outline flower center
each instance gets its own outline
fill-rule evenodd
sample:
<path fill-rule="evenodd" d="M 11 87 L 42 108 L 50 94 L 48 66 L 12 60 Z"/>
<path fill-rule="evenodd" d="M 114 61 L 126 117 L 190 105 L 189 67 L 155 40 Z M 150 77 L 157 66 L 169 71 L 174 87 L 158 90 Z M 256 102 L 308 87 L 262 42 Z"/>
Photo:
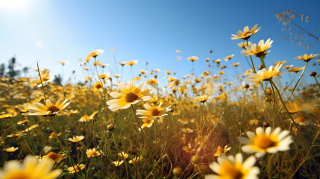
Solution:
<path fill-rule="evenodd" d="M 102 85 L 100 84 L 96 84 L 96 86 L 95 86 L 97 89 L 102 88 Z"/>
<path fill-rule="evenodd" d="M 262 51 L 259 51 L 261 52 L 255 53 L 256 58 L 257 57 L 263 57 L 267 55 L 267 54 L 266 50 Z"/>
<path fill-rule="evenodd" d="M 248 31 L 246 32 L 245 33 L 244 31 L 243 36 L 248 37 L 249 37 L 254 34 L 251 33 L 253 32 Z"/>
<path fill-rule="evenodd" d="M 55 112 L 59 111 L 60 109 L 57 107 L 53 105 L 51 107 L 50 105 L 47 109 L 47 111 L 51 111 L 52 113 Z"/>
<path fill-rule="evenodd" d="M 158 115 L 160 112 L 157 107 L 152 107 L 150 110 L 151 115 L 154 116 L 158 116 Z"/>
<path fill-rule="evenodd" d="M 31 179 L 30 174 L 26 173 L 28 172 L 22 171 L 13 171 L 9 173 L 7 177 L 3 177 L 5 178 L 12 179 Z"/>
<path fill-rule="evenodd" d="M 138 99 L 138 96 L 135 94 L 131 92 L 127 94 L 125 98 L 126 102 L 129 102 L 127 103 L 132 102 L 133 102 Z"/>
<path fill-rule="evenodd" d="M 259 134 L 254 140 L 254 145 L 262 149 L 266 149 L 271 147 L 276 146 L 277 143 L 271 140 L 271 138 L 263 134 Z"/>
<path fill-rule="evenodd" d="M 242 170 L 237 169 L 231 162 L 227 160 L 228 161 L 226 161 L 221 164 L 221 168 L 219 172 L 220 175 L 226 178 L 229 178 L 240 179 L 244 177 L 244 174 L 240 171 Z"/>

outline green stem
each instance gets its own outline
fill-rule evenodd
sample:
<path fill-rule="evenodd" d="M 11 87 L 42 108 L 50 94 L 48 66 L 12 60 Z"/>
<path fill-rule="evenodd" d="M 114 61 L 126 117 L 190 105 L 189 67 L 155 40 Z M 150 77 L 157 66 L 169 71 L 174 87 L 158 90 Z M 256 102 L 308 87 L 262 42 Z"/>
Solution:
<path fill-rule="evenodd" d="M 316 76 L 314 76 L 314 78 L 317 83 L 319 88 L 320 88 L 320 85 L 317 79 L 316 80 Z"/>
<path fill-rule="evenodd" d="M 299 134 L 302 138 L 305 144 L 309 149 L 310 146 L 309 145 L 302 134 L 300 130 L 300 129 L 297 124 L 294 120 L 292 116 L 289 112 L 289 111 L 285 105 L 285 104 L 278 89 L 272 80 L 272 79 L 268 82 L 272 83 L 270 84 L 273 85 L 277 92 L 279 96 L 279 98 L 282 104 L 290 117 L 291 120 L 297 129 Z"/>
<path fill-rule="evenodd" d="M 293 91 L 291 93 L 285 103 L 286 104 L 290 99 L 290 98 L 293 94 L 295 90 L 298 85 L 299 82 L 304 74 L 308 64 L 308 63 L 307 61 L 303 71 L 302 72 L 295 86 L 294 87 Z M 274 120 L 276 120 L 279 114 L 283 107 L 283 104 L 278 111 Z M 280 95 L 281 97 L 281 94 Z"/>
<path fill-rule="evenodd" d="M 93 159 L 91 157 L 90 162 L 87 172 L 86 177 L 86 179 L 90 178 L 89 177 L 89 173 L 92 162 Z"/>
<path fill-rule="evenodd" d="M 46 100 L 45 92 L 42 80 L 40 73 L 40 71 L 38 63 L 37 62 L 37 66 L 40 79 L 41 83 L 41 87 L 43 91 L 45 100 Z"/>

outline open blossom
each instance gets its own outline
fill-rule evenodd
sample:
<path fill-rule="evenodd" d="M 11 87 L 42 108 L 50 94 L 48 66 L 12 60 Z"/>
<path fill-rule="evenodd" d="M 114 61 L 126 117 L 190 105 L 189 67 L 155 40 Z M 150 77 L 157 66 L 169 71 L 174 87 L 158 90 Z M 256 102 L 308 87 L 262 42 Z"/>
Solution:
<path fill-rule="evenodd" d="M 261 71 L 260 69 L 256 74 L 253 73 L 249 74 L 249 75 L 246 79 L 246 80 L 251 81 L 256 83 L 258 82 L 271 80 L 273 76 L 275 76 L 279 71 L 282 65 L 283 64 L 278 64 L 274 69 L 272 65 L 271 67 L 270 65 L 269 70 L 266 70 L 264 67 Z"/>
<path fill-rule="evenodd" d="M 86 58 L 85 62 L 83 63 L 87 63 L 92 57 L 96 57 L 104 52 L 104 50 L 98 49 L 94 51 L 92 50 Z"/>
<path fill-rule="evenodd" d="M 136 60 L 131 60 L 127 62 L 127 65 L 132 66 L 138 63 L 138 61 Z"/>
<path fill-rule="evenodd" d="M 80 170 L 84 170 L 86 165 L 82 164 L 78 165 L 75 165 L 71 167 L 70 166 L 67 170 L 70 172 L 68 173 L 72 173 L 79 172 Z"/>
<path fill-rule="evenodd" d="M 262 27 L 258 27 L 258 24 L 257 24 L 253 26 L 251 30 L 250 31 L 248 26 L 244 27 L 243 31 L 239 30 L 236 35 L 234 34 L 231 35 L 234 36 L 230 38 L 233 40 L 242 39 L 246 40 L 250 38 L 253 34 L 257 33 L 261 28 Z"/>
<path fill-rule="evenodd" d="M 76 136 L 72 138 L 67 139 L 69 140 L 68 141 L 74 142 L 78 142 L 84 139 L 84 136 Z"/>
<path fill-rule="evenodd" d="M 16 160 L 12 160 L 4 164 L 4 166 L 0 171 L 0 178 L 3 179 L 53 179 L 57 178 L 61 175 L 63 171 L 60 169 L 56 169 L 52 171 L 52 169 L 54 165 L 54 161 L 51 160 L 46 158 L 42 159 L 40 163 L 39 161 L 36 157 L 29 155 L 24 159 L 22 163 Z"/>
<path fill-rule="evenodd" d="M 60 99 L 54 104 L 49 100 L 51 99 L 47 99 L 46 101 L 46 105 L 40 104 L 42 103 L 35 102 L 31 105 L 28 107 L 29 115 L 55 115 L 63 112 L 61 111 L 66 108 L 70 103 L 69 104 L 68 99 L 64 100 Z"/>
<path fill-rule="evenodd" d="M 95 149 L 95 148 L 91 149 L 87 149 L 86 153 L 87 155 L 87 157 L 95 157 L 100 155 L 100 152 Z"/>
<path fill-rule="evenodd" d="M 244 161 L 243 162 L 243 157 L 241 153 L 239 153 L 234 156 L 233 155 L 227 156 L 223 154 L 217 158 L 218 163 L 214 162 L 208 166 L 218 175 L 213 174 L 207 175 L 206 174 L 205 179 L 254 179 L 258 179 L 258 174 L 260 173 L 260 169 L 259 168 L 254 166 L 256 162 L 255 156 L 251 156 Z"/>
<path fill-rule="evenodd" d="M 234 55 L 234 54 L 230 55 L 229 55 L 224 58 L 226 60 L 224 61 L 228 61 L 231 60 Z"/>
<path fill-rule="evenodd" d="M 258 44 L 259 45 L 255 44 L 251 45 L 251 47 L 245 46 L 246 50 L 242 50 L 241 52 L 244 56 L 255 55 L 257 57 L 262 57 L 266 56 L 268 52 L 266 51 L 273 46 L 270 45 L 274 42 L 274 41 L 270 39 L 268 39 L 265 43 L 264 40 L 260 40 Z"/>
<path fill-rule="evenodd" d="M 151 99 L 151 95 L 154 91 L 147 88 L 144 88 L 145 84 L 145 82 L 143 82 L 139 83 L 136 87 L 133 80 L 132 79 L 126 87 L 123 83 L 119 82 L 118 86 L 121 91 L 121 93 L 115 92 L 111 92 L 110 94 L 113 98 L 117 98 L 116 99 L 110 100 L 106 103 L 110 106 L 108 107 L 111 111 L 115 111 L 119 109 L 125 109 L 130 108 L 131 104 L 135 104 L 141 101 L 146 101 Z"/>
<path fill-rule="evenodd" d="M 299 56 L 295 57 L 295 59 L 302 60 L 306 62 L 307 62 L 314 58 L 318 56 L 320 54 L 309 54 L 311 55 L 304 54 L 303 56 Z"/>
<path fill-rule="evenodd" d="M 281 131 L 280 127 L 276 128 L 272 133 L 272 131 L 271 127 L 267 127 L 264 131 L 261 126 L 256 129 L 256 133 L 248 131 L 246 135 L 250 138 L 240 137 L 239 140 L 241 143 L 245 144 L 242 148 L 242 150 L 246 153 L 255 153 L 256 157 L 261 157 L 265 155 L 265 153 L 275 153 L 279 151 L 285 151 L 290 149 L 290 145 L 293 141 L 291 136 L 287 134 L 291 133 L 287 130 L 285 130 Z"/>
<path fill-rule="evenodd" d="M 198 60 L 200 58 L 197 56 L 191 56 L 186 59 L 192 62 Z"/>
<path fill-rule="evenodd" d="M 161 117 L 166 115 L 168 114 L 164 114 L 169 111 L 171 106 L 164 108 L 161 107 L 162 103 L 160 103 L 159 106 L 156 106 L 152 107 L 148 104 L 144 104 L 143 106 L 144 106 L 146 110 L 137 110 L 137 115 L 141 115 L 143 116 L 139 118 L 148 118 Z"/>

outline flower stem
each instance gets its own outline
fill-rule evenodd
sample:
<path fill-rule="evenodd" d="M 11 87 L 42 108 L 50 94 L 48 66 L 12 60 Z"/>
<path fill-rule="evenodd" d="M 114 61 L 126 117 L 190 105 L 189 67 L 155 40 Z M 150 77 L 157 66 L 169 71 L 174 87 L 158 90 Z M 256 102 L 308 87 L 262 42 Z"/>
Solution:
<path fill-rule="evenodd" d="M 317 83 L 320 89 L 320 85 L 317 79 L 316 80 L 316 76 L 314 76 L 314 78 Z"/>
<path fill-rule="evenodd" d="M 308 63 L 307 61 L 303 71 L 302 72 L 293 90 L 286 101 L 285 104 L 290 100 L 290 98 L 293 94 L 299 82 L 304 74 L 308 64 Z M 275 120 L 276 120 L 279 114 L 283 107 L 283 104 L 278 111 L 274 119 Z M 281 97 L 279 98 L 283 99 Z M 281 96 L 281 94 L 279 95 Z"/>
<path fill-rule="evenodd" d="M 41 87 L 43 91 L 45 100 L 46 100 L 45 92 L 42 80 L 40 73 L 40 71 L 38 63 L 37 62 L 37 66 L 40 79 L 41 83 Z"/>
<path fill-rule="evenodd" d="M 285 105 L 285 104 L 278 89 L 272 80 L 271 78 L 270 82 L 272 86 L 273 85 L 277 92 L 279 96 L 280 102 L 281 100 L 282 105 L 285 109 L 290 117 L 291 120 L 297 129 L 299 134 L 302 138 L 305 144 L 309 149 L 310 146 L 309 145 L 302 134 L 297 124 L 294 120 L 290 113 L 289 112 L 289 111 Z"/>

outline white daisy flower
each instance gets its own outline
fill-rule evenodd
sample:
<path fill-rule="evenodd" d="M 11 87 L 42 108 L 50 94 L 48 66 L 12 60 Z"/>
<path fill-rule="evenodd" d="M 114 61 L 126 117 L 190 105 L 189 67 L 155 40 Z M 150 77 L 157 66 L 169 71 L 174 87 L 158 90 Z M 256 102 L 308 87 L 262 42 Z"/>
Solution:
<path fill-rule="evenodd" d="M 279 151 L 285 151 L 290 149 L 289 145 L 293 142 L 292 137 L 292 136 L 287 134 L 291 133 L 287 130 L 284 130 L 282 132 L 280 127 L 276 128 L 272 133 L 272 131 L 271 127 L 267 127 L 264 132 L 261 126 L 256 129 L 256 133 L 248 131 L 246 135 L 250 138 L 249 139 L 244 137 L 239 137 L 239 141 L 244 144 L 247 144 L 242 147 L 243 151 L 247 153 L 257 153 L 254 155 L 259 158 L 265 155 L 265 153 L 275 153 Z"/>

